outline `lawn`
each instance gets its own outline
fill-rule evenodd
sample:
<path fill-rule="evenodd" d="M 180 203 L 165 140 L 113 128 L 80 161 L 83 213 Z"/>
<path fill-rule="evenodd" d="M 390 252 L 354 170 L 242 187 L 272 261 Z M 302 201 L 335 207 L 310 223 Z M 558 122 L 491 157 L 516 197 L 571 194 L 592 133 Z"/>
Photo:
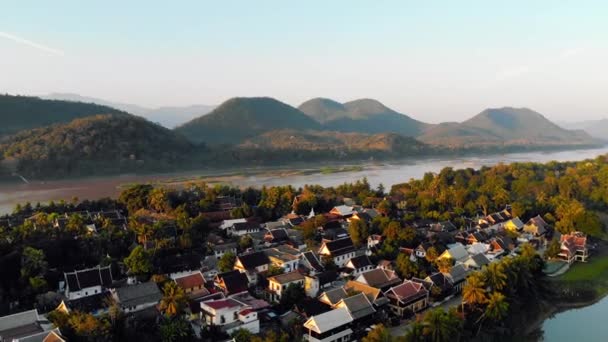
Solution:
<path fill-rule="evenodd" d="M 570 282 L 583 281 L 590 281 L 594 282 L 608 280 L 608 256 L 601 256 L 592 256 L 589 258 L 589 262 L 585 263 L 578 262 L 572 265 L 570 269 L 564 274 L 558 277 L 557 279 Z"/>

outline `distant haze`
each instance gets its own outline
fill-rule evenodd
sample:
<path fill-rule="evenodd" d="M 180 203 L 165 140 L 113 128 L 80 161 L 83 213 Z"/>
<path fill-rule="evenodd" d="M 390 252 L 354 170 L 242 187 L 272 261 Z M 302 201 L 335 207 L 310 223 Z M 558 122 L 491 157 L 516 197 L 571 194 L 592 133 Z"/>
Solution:
<path fill-rule="evenodd" d="M 559 2 L 551 0 L 495 2 L 477 0 L 462 2 L 389 1 L 352 3 L 346 0 L 287 3 L 279 0 L 231 2 L 187 1 L 157 3 L 113 0 L 83 4 L 67 0 L 24 6 L 20 1 L 4 4 L 0 13 L 0 93 L 42 96 L 53 93 L 73 93 L 145 108 L 188 107 L 195 105 L 217 105 L 234 96 L 271 96 L 294 106 L 315 97 L 327 97 L 343 103 L 360 98 L 375 98 L 390 108 L 424 122 L 462 121 L 485 109 L 507 106 L 532 108 L 553 120 L 567 121 L 596 120 L 608 116 L 608 67 L 608 1 Z M 156 112 L 165 126 L 185 121 L 172 109 Z M 199 108 L 188 108 L 186 112 L 200 111 Z"/>

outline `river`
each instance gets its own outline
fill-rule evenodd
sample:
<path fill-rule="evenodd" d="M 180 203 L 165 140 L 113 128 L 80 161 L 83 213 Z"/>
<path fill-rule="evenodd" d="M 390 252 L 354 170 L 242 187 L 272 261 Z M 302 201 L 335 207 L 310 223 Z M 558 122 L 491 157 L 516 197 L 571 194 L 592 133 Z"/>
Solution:
<path fill-rule="evenodd" d="M 608 153 L 608 146 L 603 148 L 548 152 L 532 152 L 489 155 L 474 157 L 449 157 L 405 160 L 398 162 L 361 162 L 357 171 L 337 172 L 327 174 L 315 169 L 309 172 L 289 172 L 293 171 L 302 171 L 301 167 L 239 169 L 236 175 L 234 170 L 230 170 L 223 174 L 217 171 L 205 171 L 142 176 L 134 175 L 125 175 L 101 178 L 81 179 L 53 181 L 31 181 L 27 184 L 23 183 L 8 183 L 0 184 L 0 214 L 10 213 L 17 203 L 29 202 L 33 203 L 63 200 L 69 201 L 76 196 L 80 200 L 117 196 L 124 184 L 148 182 L 169 182 L 173 180 L 195 178 L 199 180 L 219 181 L 241 186 L 284 185 L 289 184 L 298 187 L 308 184 L 319 184 L 323 186 L 333 186 L 348 182 L 352 182 L 366 177 L 374 187 L 381 183 L 388 189 L 395 184 L 422 177 L 425 172 L 439 172 L 443 167 L 464 168 L 477 168 L 503 163 L 522 162 L 575 161 L 591 158 Z M 316 167 L 326 167 L 331 165 L 323 164 Z"/>
<path fill-rule="evenodd" d="M 592 305 L 578 309 L 574 309 L 559 313 L 552 318 L 545 321 L 542 327 L 543 333 L 543 341 L 550 342 L 559 342 L 563 341 L 568 342 L 572 341 L 589 342 L 604 342 L 608 341 L 608 322 L 607 318 L 608 312 L 608 297 Z"/>

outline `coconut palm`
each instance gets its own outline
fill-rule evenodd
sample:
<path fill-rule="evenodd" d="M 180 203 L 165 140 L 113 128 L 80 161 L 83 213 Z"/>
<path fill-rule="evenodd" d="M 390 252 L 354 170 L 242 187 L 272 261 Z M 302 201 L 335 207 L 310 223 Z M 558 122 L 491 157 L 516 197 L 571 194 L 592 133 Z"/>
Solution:
<path fill-rule="evenodd" d="M 179 314 L 186 303 L 187 300 L 185 295 L 183 289 L 179 287 L 176 283 L 172 282 L 168 282 L 163 288 L 163 297 L 160 303 L 160 309 L 166 316 L 171 317 L 175 316 Z"/>
<path fill-rule="evenodd" d="M 462 296 L 463 304 L 467 304 L 471 306 L 480 305 L 485 303 L 487 299 L 486 294 L 486 286 L 484 280 L 484 276 L 479 272 L 473 272 L 468 278 L 466 283 L 463 288 Z"/>
<path fill-rule="evenodd" d="M 496 262 L 488 265 L 484 273 L 486 282 L 489 287 L 494 291 L 499 291 L 506 287 L 507 283 L 507 275 L 505 272 L 505 265 L 501 262 Z"/>
<path fill-rule="evenodd" d="M 484 316 L 491 319 L 495 321 L 499 321 L 507 315 L 509 308 L 509 304 L 506 300 L 506 296 L 499 292 L 493 292 L 488 299 L 488 304 L 485 311 Z"/>
<path fill-rule="evenodd" d="M 424 335 L 432 342 L 437 342 L 452 341 L 457 332 L 458 326 L 454 325 L 451 319 L 450 314 L 446 312 L 441 308 L 429 311 L 425 316 L 423 322 L 424 329 L 423 330 Z"/>

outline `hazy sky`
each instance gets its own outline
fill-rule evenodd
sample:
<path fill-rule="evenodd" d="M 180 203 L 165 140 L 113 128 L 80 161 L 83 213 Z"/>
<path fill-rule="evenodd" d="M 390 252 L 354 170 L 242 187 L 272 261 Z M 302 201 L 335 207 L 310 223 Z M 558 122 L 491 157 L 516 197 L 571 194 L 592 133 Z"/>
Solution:
<path fill-rule="evenodd" d="M 149 106 L 199 104 L 218 104 L 232 96 L 271 96 L 295 106 L 310 98 L 321 96 L 343 101 L 364 97 L 374 98 L 397 110 L 424 121 L 462 120 L 488 107 L 508 106 L 530 107 L 556 120 L 575 120 L 608 117 L 608 1 L 353 1 L 216 1 L 14 1 L 0 0 L 0 92 L 41 95 L 53 92 L 68 92 Z"/>

